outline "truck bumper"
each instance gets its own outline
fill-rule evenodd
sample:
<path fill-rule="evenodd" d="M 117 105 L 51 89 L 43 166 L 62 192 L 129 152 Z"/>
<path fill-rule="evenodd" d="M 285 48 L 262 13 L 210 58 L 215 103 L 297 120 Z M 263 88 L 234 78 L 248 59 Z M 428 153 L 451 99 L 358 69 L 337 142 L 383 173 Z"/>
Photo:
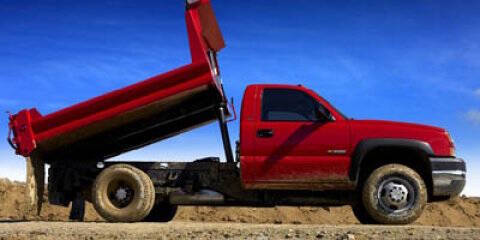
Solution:
<path fill-rule="evenodd" d="M 459 158 L 445 158 L 432 157 L 430 160 L 432 172 L 433 190 L 433 196 L 446 196 L 450 197 L 457 196 L 460 194 L 464 187 L 466 182 L 466 165 L 464 160 Z"/>

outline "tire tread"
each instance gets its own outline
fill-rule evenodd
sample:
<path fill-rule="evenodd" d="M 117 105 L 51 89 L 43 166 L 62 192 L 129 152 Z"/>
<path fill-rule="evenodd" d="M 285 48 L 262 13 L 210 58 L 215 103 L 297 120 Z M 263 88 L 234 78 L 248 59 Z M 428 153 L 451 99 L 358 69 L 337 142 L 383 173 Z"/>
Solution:
<path fill-rule="evenodd" d="M 92 187 L 92 202 L 97 212 L 106 220 L 110 222 L 137 222 L 142 220 L 149 214 L 153 207 L 155 202 L 155 189 L 153 183 L 148 175 L 140 169 L 128 164 L 116 164 L 104 169 L 97 177 Z M 101 207 L 108 205 L 102 204 L 105 200 L 99 189 L 103 187 L 104 184 L 108 184 L 113 178 L 116 171 L 125 171 L 134 176 L 138 176 L 140 180 L 140 184 L 144 185 L 144 196 L 142 201 L 141 199 L 141 209 L 136 208 L 135 211 L 130 211 L 126 212 L 120 216 L 113 214 L 114 209 L 107 207 Z"/>

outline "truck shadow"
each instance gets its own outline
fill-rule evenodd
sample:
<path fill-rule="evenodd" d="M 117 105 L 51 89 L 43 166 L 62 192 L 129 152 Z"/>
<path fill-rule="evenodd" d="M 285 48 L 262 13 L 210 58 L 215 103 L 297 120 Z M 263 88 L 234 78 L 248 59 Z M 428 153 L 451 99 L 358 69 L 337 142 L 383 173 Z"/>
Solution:
<path fill-rule="evenodd" d="M 27 220 L 21 220 L 5 219 L 0 219 L 0 223 L 15 223 L 26 222 L 30 222 Z"/>
<path fill-rule="evenodd" d="M 262 165 L 260 172 L 266 172 L 270 170 L 278 161 L 285 157 L 289 156 L 289 153 L 298 145 L 319 128 L 325 125 L 327 123 L 318 122 L 314 122 L 314 123 L 302 125 L 295 130 L 281 145 L 277 146 L 275 151 L 271 155 L 267 157 Z"/>

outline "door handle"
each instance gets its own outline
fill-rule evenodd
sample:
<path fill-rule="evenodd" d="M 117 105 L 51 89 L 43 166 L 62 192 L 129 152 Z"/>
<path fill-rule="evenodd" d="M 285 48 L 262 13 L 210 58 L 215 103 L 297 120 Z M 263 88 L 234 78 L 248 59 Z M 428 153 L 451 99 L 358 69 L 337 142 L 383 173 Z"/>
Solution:
<path fill-rule="evenodd" d="M 273 136 L 274 134 L 273 129 L 259 129 L 257 132 L 257 137 L 265 138 L 269 138 Z"/>

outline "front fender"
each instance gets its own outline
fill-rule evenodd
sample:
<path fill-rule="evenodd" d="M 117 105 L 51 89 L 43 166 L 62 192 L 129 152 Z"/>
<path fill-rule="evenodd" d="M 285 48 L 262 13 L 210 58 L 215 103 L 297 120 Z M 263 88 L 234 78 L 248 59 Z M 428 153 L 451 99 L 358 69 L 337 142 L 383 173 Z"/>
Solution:
<path fill-rule="evenodd" d="M 418 140 L 410 139 L 381 138 L 375 139 L 369 139 L 363 140 L 357 144 L 353 153 L 349 175 L 351 181 L 357 182 L 360 172 L 360 167 L 364 159 L 369 152 L 380 147 L 397 147 L 417 150 L 423 152 L 429 156 L 433 156 L 434 154 L 432 147 L 426 142 Z"/>

